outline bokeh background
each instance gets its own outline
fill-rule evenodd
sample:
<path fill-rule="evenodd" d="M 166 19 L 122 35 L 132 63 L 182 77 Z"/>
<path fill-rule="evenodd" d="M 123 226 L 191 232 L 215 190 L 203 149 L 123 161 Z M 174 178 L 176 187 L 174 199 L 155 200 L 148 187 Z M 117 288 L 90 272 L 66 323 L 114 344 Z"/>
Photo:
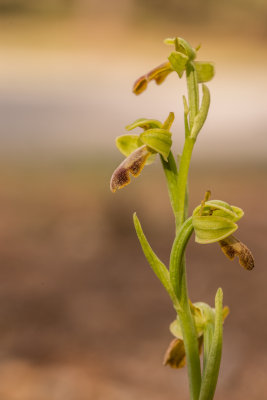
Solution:
<path fill-rule="evenodd" d="M 266 255 L 267 220 L 266 154 L 267 96 L 267 3 L 263 0 L 227 0 L 223 1 L 197 0 L 39 0 L 0 0 L 0 257 L 0 397 L 5 400 L 81 400 L 188 399 L 186 370 L 176 371 L 162 366 L 163 355 L 171 339 L 168 327 L 175 315 L 167 296 L 146 263 L 133 230 L 132 213 L 136 210 L 152 246 L 166 263 L 174 236 L 174 226 L 163 175 L 159 163 L 151 165 L 128 187 L 114 195 L 109 192 L 109 178 L 122 158 L 114 144 L 114 137 L 124 133 L 124 126 L 141 117 L 164 119 L 170 110 L 175 112 L 174 147 L 180 153 L 183 139 L 182 95 L 186 87 L 173 73 L 159 88 L 152 83 L 147 91 L 137 98 L 130 91 L 135 79 L 166 59 L 169 50 L 163 43 L 164 37 L 183 36 L 194 46 L 202 44 L 198 59 L 215 61 L 216 77 L 209 83 L 212 99 L 209 117 L 197 143 L 190 172 L 190 210 L 199 203 L 208 188 L 214 197 L 242 207 L 246 215 L 240 223 L 238 237 L 249 246 L 255 255 L 256 267 L 252 272 L 245 271 L 236 262 L 227 261 L 217 245 L 198 246 L 191 240 L 188 253 L 188 275 L 191 300 L 213 303 L 216 289 L 222 285 L 225 304 L 229 305 L 231 313 L 225 324 L 223 357 L 216 399 L 262 399 L 267 396 Z"/>

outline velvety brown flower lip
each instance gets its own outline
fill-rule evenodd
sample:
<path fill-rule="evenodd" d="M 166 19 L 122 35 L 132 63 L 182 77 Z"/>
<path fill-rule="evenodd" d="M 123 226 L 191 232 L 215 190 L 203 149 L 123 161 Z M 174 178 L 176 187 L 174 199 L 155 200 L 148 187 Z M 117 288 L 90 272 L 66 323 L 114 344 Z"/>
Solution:
<path fill-rule="evenodd" d="M 183 340 L 175 338 L 171 342 L 165 354 L 163 362 L 163 365 L 168 365 L 172 368 L 177 368 L 175 369 L 181 368 L 185 366 L 186 360 L 184 344 Z"/>
<path fill-rule="evenodd" d="M 112 175 L 110 183 L 110 188 L 113 193 L 118 189 L 120 189 L 130 183 L 130 173 L 135 177 L 139 175 L 143 168 L 148 157 L 152 153 L 148 149 L 146 145 L 143 145 L 130 154 L 116 169 Z"/>
<path fill-rule="evenodd" d="M 176 338 L 171 341 L 164 356 L 163 365 L 168 365 L 172 368 L 179 369 L 177 368 L 182 368 L 185 366 L 186 362 L 186 356 L 185 352 L 184 341 L 181 339 Z M 198 337 L 198 340 L 199 354 L 201 354 L 203 342 L 203 335 L 202 335 Z"/>
<path fill-rule="evenodd" d="M 141 94 L 147 87 L 148 83 L 154 79 L 157 84 L 161 84 L 166 78 L 173 70 L 169 61 L 167 61 L 154 68 L 146 74 L 141 76 L 141 77 L 136 80 L 133 86 L 133 92 L 137 95 Z"/>
<path fill-rule="evenodd" d="M 144 75 L 142 76 L 136 80 L 133 86 L 133 93 L 137 95 L 142 93 L 147 87 L 148 83 L 148 80 L 146 75 Z"/>
<path fill-rule="evenodd" d="M 248 247 L 232 235 L 223 240 L 219 242 L 219 243 L 224 254 L 231 260 L 233 260 L 236 255 L 239 259 L 239 264 L 244 268 L 247 270 L 252 270 L 254 267 L 254 259 L 252 254 Z"/>

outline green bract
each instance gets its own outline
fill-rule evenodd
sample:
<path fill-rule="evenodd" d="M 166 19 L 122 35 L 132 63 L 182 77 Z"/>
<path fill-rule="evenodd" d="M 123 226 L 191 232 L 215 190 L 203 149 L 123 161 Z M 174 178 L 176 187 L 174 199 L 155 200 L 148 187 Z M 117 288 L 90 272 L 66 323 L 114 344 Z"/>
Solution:
<path fill-rule="evenodd" d="M 229 236 L 238 229 L 236 222 L 244 215 L 243 210 L 235 206 L 231 206 L 227 203 L 219 200 L 210 200 L 199 206 L 194 209 L 193 213 L 192 222 L 195 232 L 195 239 L 197 243 L 206 244 L 221 241 Z"/>
<path fill-rule="evenodd" d="M 172 52 L 168 58 L 170 62 L 172 67 L 178 74 L 181 79 L 185 68 L 187 63 L 189 59 L 188 56 L 187 56 L 182 53 L 175 51 L 173 52 Z"/>

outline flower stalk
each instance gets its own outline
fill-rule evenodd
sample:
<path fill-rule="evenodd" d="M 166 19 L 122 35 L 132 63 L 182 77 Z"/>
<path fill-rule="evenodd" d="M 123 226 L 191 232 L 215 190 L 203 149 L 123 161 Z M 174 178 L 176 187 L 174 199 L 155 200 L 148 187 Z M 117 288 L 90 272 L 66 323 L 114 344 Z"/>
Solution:
<path fill-rule="evenodd" d="M 248 248 L 232 235 L 238 228 L 237 222 L 244 214 L 241 209 L 220 200 L 209 200 L 210 192 L 206 193 L 204 200 L 194 210 L 192 216 L 188 218 L 188 174 L 194 146 L 207 117 L 210 104 L 210 93 L 208 87 L 204 84 L 212 79 L 214 75 L 213 63 L 196 61 L 198 48 L 194 49 L 188 42 L 181 38 L 166 39 L 165 43 L 174 46 L 168 60 L 141 77 L 134 84 L 133 91 L 137 96 L 146 90 L 151 81 L 161 84 L 171 72 L 176 72 L 180 79 L 185 75 L 187 83 L 187 99 L 183 95 L 184 110 L 185 140 L 178 167 L 172 151 L 172 136 L 171 129 L 174 118 L 172 111 L 163 123 L 157 120 L 141 118 L 126 127 L 130 131 L 136 128 L 144 129 L 141 133 L 124 135 L 116 139 L 117 147 L 126 158 L 113 173 L 110 185 L 112 191 L 114 192 L 130 183 L 130 175 L 137 177 L 145 166 L 152 163 L 159 153 L 166 180 L 169 196 L 175 220 L 175 236 L 170 256 L 169 268 L 162 262 L 151 247 L 144 233 L 140 221 L 135 213 L 133 217 L 135 229 L 144 254 L 153 271 L 167 292 L 176 312 L 176 318 L 170 326 L 170 331 L 175 337 L 168 348 L 163 364 L 176 368 L 180 368 L 187 364 L 190 395 L 190 400 L 213 400 L 219 372 L 222 350 L 223 322 L 229 312 L 228 308 L 223 306 L 223 293 L 220 287 L 215 295 L 215 309 L 202 302 L 192 304 L 188 294 L 185 251 L 188 243 L 194 231 L 196 243 L 205 244 L 218 242 L 225 255 L 232 260 L 237 256 L 241 265 L 249 271 L 254 267 L 254 259 Z M 200 349 L 204 346 L 202 367 L 201 369 Z M 199 88 L 202 84 L 202 95 L 200 103 Z"/>

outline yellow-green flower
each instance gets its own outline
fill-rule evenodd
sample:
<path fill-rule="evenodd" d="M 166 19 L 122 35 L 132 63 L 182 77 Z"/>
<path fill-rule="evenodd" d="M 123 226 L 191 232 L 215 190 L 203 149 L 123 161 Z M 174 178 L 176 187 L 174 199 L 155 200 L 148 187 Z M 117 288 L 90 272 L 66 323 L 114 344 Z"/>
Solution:
<path fill-rule="evenodd" d="M 237 222 L 242 218 L 244 214 L 243 210 L 235 206 L 231 206 L 227 203 L 220 200 L 209 200 L 204 202 L 193 210 L 192 222 L 195 232 L 195 242 L 202 244 L 207 244 L 217 242 L 220 244 L 222 250 L 227 257 L 232 260 L 237 256 L 239 258 L 239 262 L 241 266 L 248 270 L 252 270 L 254 267 L 254 261 L 252 253 L 245 245 L 232 235 L 238 228 Z"/>
<path fill-rule="evenodd" d="M 188 42 L 181 38 L 175 38 L 171 39 L 166 39 L 164 44 L 175 45 L 175 51 L 172 51 L 167 61 L 154 68 L 153 69 L 136 80 L 133 86 L 133 92 L 137 95 L 141 94 L 147 87 L 149 82 L 154 80 L 158 85 L 162 83 L 170 73 L 176 71 L 180 79 L 181 78 L 188 65 L 196 71 L 197 79 L 198 84 L 210 81 L 214 75 L 214 67 L 212 63 L 195 61 L 196 55 L 199 48 L 193 49 Z"/>
<path fill-rule="evenodd" d="M 170 151 L 172 143 L 170 128 L 174 119 L 174 114 L 170 113 L 163 125 L 160 121 L 147 119 L 139 119 L 126 127 L 127 131 L 139 127 L 144 131 L 138 135 L 123 135 L 116 138 L 116 144 L 121 153 L 127 157 L 115 170 L 111 178 L 110 184 L 110 188 L 112 192 L 122 188 L 130 183 L 130 175 L 137 177 L 140 173 L 146 164 L 153 162 L 157 153 L 161 155 L 166 162 Z"/>
<path fill-rule="evenodd" d="M 170 324 L 170 330 L 175 338 L 170 343 L 164 356 L 163 364 L 168 365 L 172 368 L 183 368 L 186 363 L 186 357 L 182 331 L 180 322 L 179 317 Z M 210 324 L 214 324 L 215 313 L 215 309 L 210 307 L 207 303 L 198 303 L 191 304 L 191 311 L 194 318 L 196 328 L 198 337 L 199 354 L 201 354 L 203 342 L 203 336 L 204 336 L 206 327 Z M 226 305 L 223 309 L 223 322 L 229 314 L 229 309 Z"/>

